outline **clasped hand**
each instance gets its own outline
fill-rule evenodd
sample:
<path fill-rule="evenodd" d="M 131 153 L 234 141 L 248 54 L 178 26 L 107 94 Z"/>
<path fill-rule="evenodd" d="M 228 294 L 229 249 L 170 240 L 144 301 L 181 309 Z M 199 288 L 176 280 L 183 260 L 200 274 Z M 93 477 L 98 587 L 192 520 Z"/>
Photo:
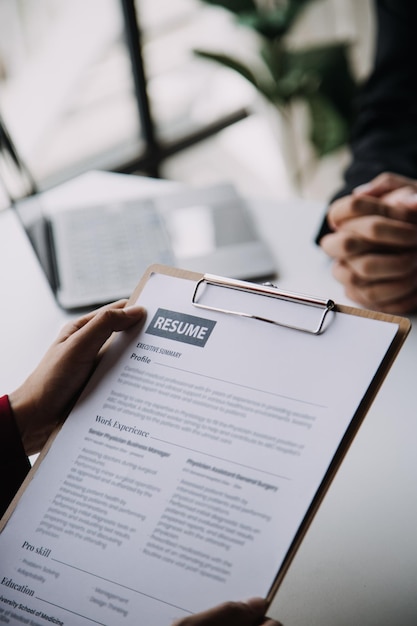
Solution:
<path fill-rule="evenodd" d="M 334 260 L 332 270 L 335 278 L 344 285 L 346 296 L 367 308 L 401 315 L 417 310 L 417 181 L 401 176 L 385 172 L 370 182 L 355 189 L 351 195 L 338 199 L 329 207 L 328 222 L 334 232 L 323 237 L 320 242 L 321 247 Z"/>

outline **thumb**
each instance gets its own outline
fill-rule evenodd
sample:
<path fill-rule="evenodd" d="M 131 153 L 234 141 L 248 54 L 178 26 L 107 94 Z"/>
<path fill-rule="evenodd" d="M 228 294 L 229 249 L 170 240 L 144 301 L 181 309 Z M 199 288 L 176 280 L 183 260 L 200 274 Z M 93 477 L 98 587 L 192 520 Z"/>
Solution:
<path fill-rule="evenodd" d="M 67 327 L 61 336 L 61 341 L 70 341 L 73 349 L 79 354 L 87 357 L 96 355 L 100 349 L 110 336 L 115 332 L 127 330 L 136 324 L 145 319 L 146 313 L 144 307 L 134 306 L 121 308 L 103 307 L 87 318 L 82 319 L 72 324 L 72 327 Z"/>
<path fill-rule="evenodd" d="M 375 178 L 367 183 L 360 185 L 353 190 L 353 195 L 358 196 L 362 196 L 367 195 L 379 198 L 388 193 L 405 186 L 413 187 L 417 190 L 417 181 L 407 177 L 387 172 L 379 175 Z"/>
<path fill-rule="evenodd" d="M 259 626 L 264 623 L 264 618 L 267 608 L 267 602 L 261 598 L 254 598 L 244 602 L 227 602 L 209 610 L 190 616 L 176 622 L 171 626 Z M 271 626 L 281 626 L 276 622 L 272 620 L 265 622 Z"/>

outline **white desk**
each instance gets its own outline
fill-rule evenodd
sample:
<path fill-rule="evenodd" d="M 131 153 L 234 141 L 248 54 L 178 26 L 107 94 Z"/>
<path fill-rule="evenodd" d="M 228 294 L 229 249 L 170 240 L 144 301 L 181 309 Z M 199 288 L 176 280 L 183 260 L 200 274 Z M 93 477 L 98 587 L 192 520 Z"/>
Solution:
<path fill-rule="evenodd" d="M 393 626 L 416 626 L 417 622 L 417 425 L 417 386 L 415 379 L 417 356 L 417 327 L 411 333 L 381 390 L 324 501 L 277 595 L 270 613 L 288 626 Z M 0 212 L 0 279 L 1 301 L 0 360 L 0 393 L 10 391 L 31 371 L 67 317 L 57 306 L 29 245 L 12 212 Z M 295 202 L 284 206 L 268 201 L 256 201 L 260 227 L 275 253 L 280 276 L 278 283 L 284 289 L 332 298 L 339 302 L 347 302 L 339 285 L 331 278 L 328 261 L 312 241 L 321 215 L 320 205 Z M 132 182 L 123 186 L 124 193 L 131 194 L 143 189 L 143 183 L 132 177 Z M 97 200 L 100 194 L 109 194 L 99 178 L 91 199 Z M 65 199 L 73 202 L 71 194 Z"/>

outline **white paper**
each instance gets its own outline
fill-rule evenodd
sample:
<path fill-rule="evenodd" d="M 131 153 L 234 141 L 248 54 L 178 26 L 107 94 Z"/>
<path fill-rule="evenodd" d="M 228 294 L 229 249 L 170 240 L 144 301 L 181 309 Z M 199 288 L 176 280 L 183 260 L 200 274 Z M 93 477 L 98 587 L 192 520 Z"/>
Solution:
<path fill-rule="evenodd" d="M 0 622 L 12 624 L 111 624 L 159 626 L 227 600 L 266 596 L 344 433 L 398 329 L 397 325 L 339 313 L 334 315 L 324 333 L 317 336 L 249 319 L 195 308 L 191 302 L 194 282 L 154 273 L 139 298 L 149 314 L 142 330 L 119 335 L 106 355 L 88 389 L 64 425 L 0 536 Z M 204 346 L 184 342 L 146 332 L 157 312 L 163 309 L 173 312 L 157 323 L 172 330 L 176 312 L 201 319 L 191 330 L 207 341 Z M 287 305 L 271 298 L 258 298 L 261 313 L 279 315 Z M 233 305 L 244 305 L 245 294 L 233 291 Z M 216 322 L 211 332 L 205 329 L 208 321 Z"/>

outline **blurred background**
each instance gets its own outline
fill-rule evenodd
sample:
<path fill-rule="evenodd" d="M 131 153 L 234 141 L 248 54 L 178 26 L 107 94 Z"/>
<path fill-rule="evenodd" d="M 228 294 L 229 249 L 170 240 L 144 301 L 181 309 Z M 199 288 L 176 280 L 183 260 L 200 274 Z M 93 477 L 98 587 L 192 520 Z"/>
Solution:
<path fill-rule="evenodd" d="M 163 177 L 196 185 L 231 180 L 242 193 L 284 199 L 296 196 L 324 200 L 336 190 L 349 154 L 339 122 L 350 106 L 351 80 L 358 84 L 369 73 L 373 47 L 373 9 L 370 0 L 249 0 L 222 2 L 191 0 L 0 0 L 0 113 L 17 148 L 41 190 L 89 169 L 105 169 Z M 324 74 L 335 95 L 337 113 L 320 90 Z M 263 67 L 265 58 L 273 53 L 275 67 Z M 309 51 L 319 48 L 326 54 L 316 58 Z M 341 64 L 340 52 L 346 53 L 348 68 Z M 345 71 L 351 74 L 344 83 L 340 78 Z M 306 60 L 317 65 L 305 68 Z M 336 62 L 328 68 L 330 57 Z M 284 63 L 277 67 L 277 57 Z"/>

